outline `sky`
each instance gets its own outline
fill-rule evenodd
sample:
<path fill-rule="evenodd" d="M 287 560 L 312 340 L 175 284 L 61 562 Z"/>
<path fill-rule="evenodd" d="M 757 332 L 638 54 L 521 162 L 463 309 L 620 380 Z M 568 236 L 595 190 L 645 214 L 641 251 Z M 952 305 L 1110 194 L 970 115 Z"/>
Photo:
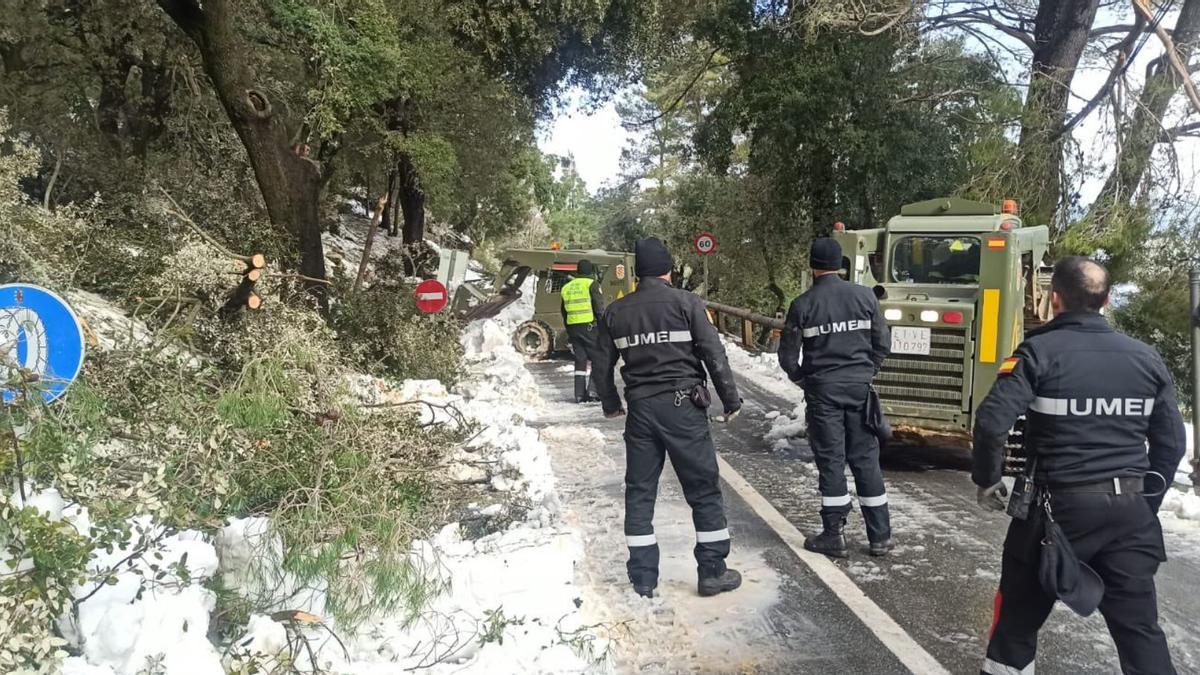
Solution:
<path fill-rule="evenodd" d="M 543 152 L 563 156 L 573 156 L 576 162 L 576 169 L 592 194 L 619 175 L 621 151 L 630 136 L 623 128 L 613 100 L 606 101 L 599 109 L 593 111 L 585 109 L 581 92 L 576 91 L 568 94 L 569 105 L 553 119 L 549 125 L 539 133 L 539 147 Z"/>
<path fill-rule="evenodd" d="M 580 91 L 568 94 L 568 105 L 539 132 L 539 146 L 544 152 L 574 157 L 578 173 L 593 193 L 619 176 L 621 151 L 631 135 L 622 127 L 614 102 L 610 100 L 595 110 L 585 108 Z M 1090 114 L 1073 132 L 1085 154 L 1085 165 L 1106 168 L 1083 180 L 1081 202 L 1088 205 L 1100 190 L 1106 169 L 1113 161 L 1115 149 L 1108 140 L 1113 120 L 1103 104 Z M 1073 82 L 1073 111 L 1080 109 L 1102 86 L 1108 74 L 1108 63 L 1085 58 Z M 1200 139 L 1181 139 L 1174 147 L 1179 160 L 1181 180 L 1196 185 L 1200 174 Z M 1127 72 L 1132 95 L 1140 89 L 1146 63 L 1162 53 L 1163 49 L 1157 38 L 1151 34 Z M 1172 108 L 1177 122 L 1187 110 L 1183 93 L 1176 95 Z M 1096 21 L 1096 26 L 1123 23 L 1120 16 L 1099 16 Z M 1176 18 L 1172 14 L 1163 23 L 1168 26 L 1173 25 Z M 1159 151 L 1157 159 L 1160 163 L 1167 160 L 1166 153 Z M 1020 80 L 1024 77 L 1015 73 L 1013 79 Z"/>

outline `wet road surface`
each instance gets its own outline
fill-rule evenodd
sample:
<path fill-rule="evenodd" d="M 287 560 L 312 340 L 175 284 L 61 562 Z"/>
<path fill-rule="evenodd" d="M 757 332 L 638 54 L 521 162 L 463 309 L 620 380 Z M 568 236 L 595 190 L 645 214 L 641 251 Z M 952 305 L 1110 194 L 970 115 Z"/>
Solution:
<path fill-rule="evenodd" d="M 978 508 L 969 476 L 969 456 L 966 450 L 904 447 L 891 450 L 883 461 L 897 549 L 888 558 L 869 558 L 861 517 L 852 513 L 847 529 L 852 556 L 836 563 L 866 595 L 951 673 L 977 673 L 985 650 L 1007 517 Z M 756 547 L 781 580 L 779 601 L 767 609 L 763 629 L 774 632 L 778 642 L 763 661 L 742 672 L 899 673 L 908 671 L 782 541 L 727 485 L 725 491 L 735 552 L 741 547 Z M 802 439 L 779 451 L 763 440 L 771 425 L 766 416 L 772 411 L 791 412 L 801 395 L 787 401 L 743 378 L 738 380 L 746 406 L 734 425 L 712 425 L 719 454 L 791 523 L 803 533 L 819 529 L 816 475 L 809 449 Z M 1200 638 L 1195 631 L 1200 620 L 1200 545 L 1195 532 L 1166 532 L 1168 558 L 1157 576 L 1162 623 L 1179 673 L 1200 673 Z M 1059 605 L 1041 632 L 1037 668 L 1040 673 L 1120 673 L 1111 639 L 1099 613 L 1084 620 Z M 619 505 L 623 471 L 622 421 L 604 421 L 597 406 L 577 406 L 572 403 L 572 374 L 559 372 L 562 362 L 530 363 L 551 411 L 541 424 L 574 424 L 601 429 L 615 464 L 607 483 L 613 501 Z M 682 502 L 677 482 L 665 469 L 660 488 L 660 502 Z M 608 526 L 620 534 L 620 513 Z M 623 583 L 623 563 L 613 577 Z"/>

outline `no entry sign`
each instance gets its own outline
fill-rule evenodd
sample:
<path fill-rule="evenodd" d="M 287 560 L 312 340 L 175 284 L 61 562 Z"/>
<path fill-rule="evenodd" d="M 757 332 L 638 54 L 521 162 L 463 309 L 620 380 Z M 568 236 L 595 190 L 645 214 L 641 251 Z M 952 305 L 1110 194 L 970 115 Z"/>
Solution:
<path fill-rule="evenodd" d="M 698 235 L 694 241 L 694 247 L 697 253 L 702 256 L 706 256 L 714 252 L 717 247 L 717 240 L 713 234 L 705 232 Z"/>
<path fill-rule="evenodd" d="M 416 288 L 414 294 L 417 308 L 424 313 L 435 313 L 441 311 L 448 304 L 448 291 L 442 283 L 435 279 L 422 281 Z"/>

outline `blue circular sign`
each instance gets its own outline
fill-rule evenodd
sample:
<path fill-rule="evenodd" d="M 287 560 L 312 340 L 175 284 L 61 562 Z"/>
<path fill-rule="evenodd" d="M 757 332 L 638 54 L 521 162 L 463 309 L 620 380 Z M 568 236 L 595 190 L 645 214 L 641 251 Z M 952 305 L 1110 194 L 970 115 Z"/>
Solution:
<path fill-rule="evenodd" d="M 8 385 L 21 371 L 33 375 L 30 387 L 40 392 L 47 403 L 62 396 L 81 370 L 85 352 L 83 329 L 77 316 L 60 296 L 44 288 L 25 284 L 0 285 L 0 400 L 11 404 L 22 392 Z"/>

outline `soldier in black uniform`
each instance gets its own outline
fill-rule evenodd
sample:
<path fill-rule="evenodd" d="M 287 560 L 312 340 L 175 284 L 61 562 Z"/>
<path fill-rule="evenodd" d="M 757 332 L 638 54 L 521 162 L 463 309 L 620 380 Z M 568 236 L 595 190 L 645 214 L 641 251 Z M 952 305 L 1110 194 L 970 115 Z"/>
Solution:
<path fill-rule="evenodd" d="M 562 296 L 561 313 L 572 349 L 575 363 L 574 380 L 574 395 L 577 403 L 586 403 L 592 401 L 595 394 L 595 388 L 589 377 L 589 362 L 595 361 L 593 355 L 598 349 L 598 335 L 597 324 L 604 311 L 604 305 L 599 283 L 593 278 L 594 266 L 588 259 L 578 260 L 576 272 L 571 280 L 560 291 Z"/>
<path fill-rule="evenodd" d="M 1025 519 L 1012 519 L 1003 550 L 1001 581 L 995 604 L 994 626 L 982 672 L 994 675 L 1033 673 L 1037 635 L 1056 600 L 1039 584 L 1038 567 L 1046 514 L 1041 502 L 1048 499 L 1052 516 L 1068 538 L 1079 561 L 1093 568 L 1105 585 L 1099 608 L 1106 620 L 1125 673 L 1174 674 L 1164 634 L 1158 625 L 1154 575 L 1166 556 L 1157 512 L 1167 480 L 1171 479 L 1185 450 L 1184 429 L 1170 376 L 1155 349 L 1114 331 L 1099 312 L 1108 300 L 1110 286 L 1106 270 L 1087 258 L 1071 257 L 1057 263 L 1052 278 L 1052 304 L 1056 318 L 1028 334 L 1011 358 L 1002 363 L 997 381 L 981 405 L 975 422 L 973 479 L 980 505 L 1003 510 L 1007 491 L 1001 479 L 1004 448 L 1011 427 L 1025 413 L 1025 444 L 1033 474 L 1033 503 Z"/>
<path fill-rule="evenodd" d="M 626 423 L 625 533 L 629 549 L 628 576 L 638 594 L 651 598 L 658 581 L 659 551 L 652 524 L 659 479 L 665 456 L 669 456 L 694 517 L 699 595 L 708 596 L 736 589 L 741 583 L 740 573 L 726 567 L 730 543 L 719 480 L 717 460 L 708 424 L 708 381 L 710 377 L 724 406 L 724 421 L 731 421 L 742 405 L 719 335 L 709 321 L 701 297 L 670 286 L 671 255 L 661 241 L 651 238 L 637 242 L 635 269 L 640 281 L 636 291 L 610 305 L 600 324 L 600 349 L 592 370 L 606 418 L 624 414 L 612 374 L 618 355 L 625 361 L 621 372 L 630 413 Z"/>
<path fill-rule="evenodd" d="M 778 352 L 780 365 L 805 392 L 808 438 L 818 468 L 823 531 L 804 540 L 805 549 L 841 558 L 848 555 L 843 529 L 852 503 L 845 476 L 846 463 L 850 465 L 866 525 L 871 555 L 885 555 L 892 547 L 888 503 L 879 462 L 879 440 L 867 425 L 867 404 L 871 381 L 890 352 L 889 331 L 872 290 L 841 279 L 842 249 L 834 239 L 822 238 L 813 241 L 809 262 L 815 278 L 813 286 L 792 303 L 787 316 Z"/>

